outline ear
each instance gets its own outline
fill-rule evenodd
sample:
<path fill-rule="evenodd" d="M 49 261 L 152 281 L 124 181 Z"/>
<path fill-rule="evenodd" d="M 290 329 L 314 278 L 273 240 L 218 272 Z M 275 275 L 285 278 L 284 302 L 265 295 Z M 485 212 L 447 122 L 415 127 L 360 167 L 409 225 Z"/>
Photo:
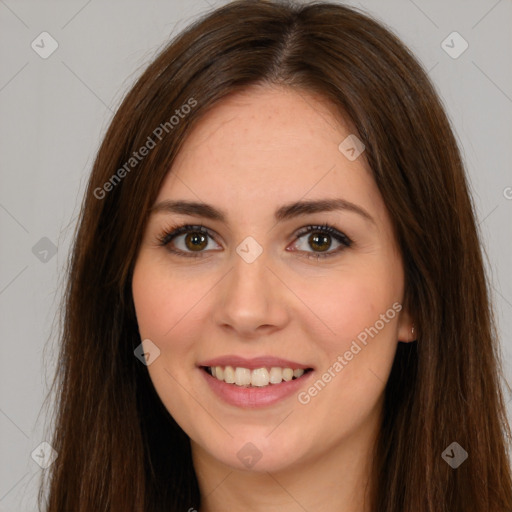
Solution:
<path fill-rule="evenodd" d="M 403 309 L 400 313 L 400 316 L 398 322 L 398 342 L 408 343 L 416 340 L 418 335 L 416 326 L 411 316 L 407 310 Z"/>

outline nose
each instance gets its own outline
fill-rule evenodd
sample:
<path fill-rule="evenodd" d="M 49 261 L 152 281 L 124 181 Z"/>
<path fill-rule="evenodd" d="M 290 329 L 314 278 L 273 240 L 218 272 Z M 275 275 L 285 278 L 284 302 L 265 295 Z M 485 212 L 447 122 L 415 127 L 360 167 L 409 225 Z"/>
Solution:
<path fill-rule="evenodd" d="M 231 331 L 240 339 L 252 339 L 259 336 L 270 334 L 283 328 L 289 321 L 289 309 L 286 302 L 285 286 L 276 276 L 274 271 L 270 268 L 268 259 L 263 252 L 256 260 L 249 263 L 235 253 L 233 257 L 233 266 L 220 284 L 215 302 L 214 318 L 215 324 L 220 326 L 225 330 Z"/>

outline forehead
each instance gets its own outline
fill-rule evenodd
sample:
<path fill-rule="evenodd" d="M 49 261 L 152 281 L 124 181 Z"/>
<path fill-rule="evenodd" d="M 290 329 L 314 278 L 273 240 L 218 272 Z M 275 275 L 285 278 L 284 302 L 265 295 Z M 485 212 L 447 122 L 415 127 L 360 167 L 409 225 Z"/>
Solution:
<path fill-rule="evenodd" d="M 246 90 L 230 95 L 208 111 L 189 135 L 175 163 L 178 167 L 191 157 L 200 158 L 209 153 L 216 147 L 230 152 L 216 151 L 209 156 L 219 160 L 223 157 L 229 157 L 229 164 L 234 165 L 239 158 L 256 157 L 258 162 L 269 157 L 277 157 L 285 151 L 293 150 L 296 161 L 304 160 L 321 162 L 320 154 L 328 147 L 332 153 L 338 147 L 340 134 L 350 134 L 350 128 L 348 122 L 340 116 L 335 116 L 335 107 L 324 99 L 305 91 L 301 91 L 283 87 L 255 86 Z"/>
<path fill-rule="evenodd" d="M 294 201 L 304 197 L 310 199 L 342 196 L 346 200 L 377 204 L 379 194 L 363 155 L 351 162 L 338 148 L 341 142 L 354 132 L 350 122 L 338 113 L 335 106 L 317 95 L 284 87 L 252 87 L 224 99 L 205 114 L 188 136 L 164 181 L 157 199 L 180 198 L 219 204 L 228 209 L 230 204 L 242 208 L 262 208 L 270 202 L 279 203 Z"/>

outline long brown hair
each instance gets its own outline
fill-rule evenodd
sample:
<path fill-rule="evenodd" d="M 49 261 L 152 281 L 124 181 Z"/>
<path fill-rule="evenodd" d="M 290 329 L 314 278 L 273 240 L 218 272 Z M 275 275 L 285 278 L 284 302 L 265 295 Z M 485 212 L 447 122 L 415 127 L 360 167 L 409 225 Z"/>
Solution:
<path fill-rule="evenodd" d="M 204 16 L 172 41 L 149 66 L 125 98 L 110 125 L 93 166 L 72 251 L 64 308 L 61 351 L 54 388 L 58 398 L 52 444 L 59 454 L 41 487 L 40 500 L 48 512 L 134 512 L 181 511 L 200 507 L 199 489 L 191 458 L 189 439 L 162 405 L 144 366 L 133 354 L 140 341 L 131 293 L 131 275 L 150 207 L 182 143 L 204 113 L 226 95 L 254 84 L 273 84 L 316 93 L 329 100 L 350 118 L 366 148 L 365 154 L 392 219 L 404 261 L 406 295 L 404 304 L 416 322 L 418 341 L 399 345 L 386 391 L 383 422 L 375 453 L 372 510 L 383 512 L 510 512 L 512 508 L 512 483 L 508 457 L 510 431 L 500 386 L 500 359 L 475 216 L 457 143 L 442 105 L 426 73 L 404 45 L 381 24 L 354 9 L 337 4 L 321 2 L 303 5 L 273 1 L 235 1 Z M 457 469 L 450 468 L 441 455 L 455 441 L 470 455 Z"/>

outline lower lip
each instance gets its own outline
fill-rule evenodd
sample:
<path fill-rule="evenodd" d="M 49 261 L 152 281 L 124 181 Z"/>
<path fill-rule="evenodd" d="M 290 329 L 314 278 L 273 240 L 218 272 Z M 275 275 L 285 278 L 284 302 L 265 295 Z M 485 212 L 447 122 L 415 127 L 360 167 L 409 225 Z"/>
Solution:
<path fill-rule="evenodd" d="M 243 408 L 255 408 L 269 406 L 298 393 L 300 389 L 311 377 L 313 371 L 309 371 L 299 378 L 287 382 L 284 381 L 279 384 L 273 384 L 263 387 L 244 387 L 226 383 L 212 376 L 201 367 L 199 370 L 203 375 L 211 389 L 220 399 L 231 405 Z"/>

